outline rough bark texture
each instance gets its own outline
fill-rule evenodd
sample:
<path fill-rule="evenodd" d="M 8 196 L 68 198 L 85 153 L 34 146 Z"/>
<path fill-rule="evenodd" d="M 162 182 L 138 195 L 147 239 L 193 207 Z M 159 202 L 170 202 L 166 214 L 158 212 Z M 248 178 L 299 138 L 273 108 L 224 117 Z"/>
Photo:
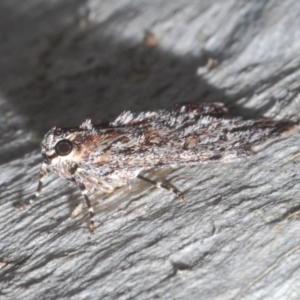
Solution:
<path fill-rule="evenodd" d="M 0 5 L 0 129 L 0 206 L 0 299 L 255 299 L 300 299 L 300 253 L 299 137 L 298 133 L 267 146 L 254 159 L 228 164 L 191 167 L 147 173 L 149 178 L 169 181 L 185 193 L 188 200 L 185 204 L 166 191 L 153 188 L 138 180 L 134 181 L 130 190 L 125 187 L 110 195 L 95 194 L 91 198 L 95 206 L 97 233 L 89 236 L 87 210 L 74 220 L 69 217 L 82 198 L 78 190 L 56 176 L 47 179 L 41 198 L 26 211 L 16 213 L 12 203 L 31 197 L 36 187 L 40 158 L 39 143 L 46 131 L 56 125 L 65 126 L 80 125 L 88 116 L 96 122 L 111 120 L 124 110 L 142 111 L 166 107 L 177 103 L 200 101 L 221 101 L 235 114 L 254 117 L 263 115 L 276 119 L 299 121 L 300 59 L 300 1 L 181 0 L 175 1 L 120 0 L 116 1 L 82 0 L 49 1 L 43 0 L 1 0 Z"/>

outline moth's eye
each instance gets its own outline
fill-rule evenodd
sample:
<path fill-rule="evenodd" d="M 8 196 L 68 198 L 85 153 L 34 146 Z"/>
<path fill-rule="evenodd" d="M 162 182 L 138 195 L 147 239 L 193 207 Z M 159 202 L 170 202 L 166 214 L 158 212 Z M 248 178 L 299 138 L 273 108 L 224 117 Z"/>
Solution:
<path fill-rule="evenodd" d="M 61 140 L 55 145 L 55 149 L 56 153 L 60 156 L 65 156 L 69 154 L 72 150 L 73 148 L 73 144 L 68 140 Z"/>

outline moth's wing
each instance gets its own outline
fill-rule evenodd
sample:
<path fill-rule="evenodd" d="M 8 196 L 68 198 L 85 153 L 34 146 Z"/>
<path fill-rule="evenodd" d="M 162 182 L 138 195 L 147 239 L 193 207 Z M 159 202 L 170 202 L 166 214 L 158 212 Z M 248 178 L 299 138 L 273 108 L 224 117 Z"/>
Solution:
<path fill-rule="evenodd" d="M 174 112 L 176 114 L 185 115 L 188 117 L 211 116 L 211 117 L 220 118 L 225 116 L 228 114 L 228 110 L 223 103 L 215 102 L 211 102 L 213 103 L 193 103 L 179 104 L 177 105 L 173 108 L 169 109 L 170 112 Z"/>
<path fill-rule="evenodd" d="M 171 109 L 138 113 L 124 112 L 113 122 L 109 124 L 108 128 L 96 128 L 88 131 L 89 136 L 84 140 L 84 153 L 79 154 L 84 163 L 78 171 L 81 176 L 80 180 L 88 186 L 89 190 L 98 189 L 108 191 L 117 186 L 126 184 L 126 181 L 135 178 L 141 170 L 154 169 L 164 167 L 176 167 L 186 165 L 202 164 L 216 162 L 229 162 L 254 155 L 252 146 L 277 137 L 291 129 L 294 125 L 284 122 L 278 122 L 263 118 L 252 120 L 245 120 L 239 117 L 232 117 L 227 114 L 227 109 L 221 103 L 207 103 L 205 104 L 184 104 Z"/>
<path fill-rule="evenodd" d="M 112 162 L 121 167 L 129 170 L 134 167 L 147 169 L 163 167 L 177 167 L 183 165 L 201 164 L 215 162 L 229 162 L 254 155 L 253 146 L 274 138 L 279 137 L 282 133 L 290 131 L 295 125 L 287 122 L 279 122 L 264 118 L 246 120 L 240 117 L 232 117 L 227 114 L 227 109 L 221 103 L 208 103 L 204 104 L 187 104 L 178 106 L 172 109 L 147 112 L 136 115 L 129 113 L 121 115 L 117 120 L 127 125 L 122 128 L 126 133 L 128 142 L 124 142 L 121 148 L 111 147 L 111 153 L 114 158 Z"/>
<path fill-rule="evenodd" d="M 224 104 L 215 102 L 216 103 L 189 103 L 177 105 L 172 108 L 138 113 L 133 113 L 129 111 L 126 111 L 119 115 L 119 116 L 114 122 L 110 123 L 110 127 L 115 127 L 136 126 L 140 124 L 152 123 L 161 122 L 171 122 L 173 118 L 178 118 L 185 121 L 190 120 L 194 120 L 200 117 L 206 116 L 210 116 L 215 118 L 219 118 L 223 117 L 227 115 L 228 111 Z"/>

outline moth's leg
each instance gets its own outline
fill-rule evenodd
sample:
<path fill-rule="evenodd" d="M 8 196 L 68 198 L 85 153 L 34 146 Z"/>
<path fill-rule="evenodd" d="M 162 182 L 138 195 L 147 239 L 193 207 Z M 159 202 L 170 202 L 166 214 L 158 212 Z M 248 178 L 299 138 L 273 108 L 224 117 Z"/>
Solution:
<path fill-rule="evenodd" d="M 42 168 L 41 167 L 39 175 L 39 179 L 38 186 L 35 193 L 30 199 L 26 200 L 20 204 L 15 206 L 16 209 L 19 210 L 23 210 L 29 205 L 35 202 L 36 198 L 40 196 L 42 189 L 44 179 L 47 177 L 48 173 Z"/>
<path fill-rule="evenodd" d="M 94 218 L 94 211 L 90 201 L 87 195 L 87 192 L 85 188 L 84 184 L 81 183 L 79 186 L 80 189 L 82 194 L 84 197 L 86 204 L 88 208 L 90 217 L 89 230 L 91 234 L 93 234 L 95 233 Z"/>
<path fill-rule="evenodd" d="M 171 192 L 172 192 L 182 200 L 186 200 L 185 196 L 175 188 L 169 185 L 165 184 L 161 182 L 156 181 L 143 177 L 145 176 L 139 175 L 137 177 L 142 180 L 153 185 L 158 188 L 163 188 Z"/>

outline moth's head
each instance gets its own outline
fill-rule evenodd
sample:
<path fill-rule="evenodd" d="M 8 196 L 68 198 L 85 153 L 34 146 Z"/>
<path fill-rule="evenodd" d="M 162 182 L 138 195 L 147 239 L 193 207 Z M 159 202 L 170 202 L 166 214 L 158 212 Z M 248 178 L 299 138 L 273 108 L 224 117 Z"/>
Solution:
<path fill-rule="evenodd" d="M 77 127 L 75 128 L 60 128 L 54 127 L 47 133 L 42 141 L 41 146 L 41 152 L 43 159 L 43 164 L 50 165 L 54 161 L 60 158 L 71 159 L 74 155 L 74 153 L 78 151 L 79 145 L 78 139 L 79 133 L 82 133 L 82 129 Z"/>
<path fill-rule="evenodd" d="M 109 159 L 107 153 L 105 155 L 105 150 L 114 136 L 111 134 L 100 134 L 91 123 L 91 120 L 87 119 L 80 127 L 66 128 L 60 128 L 54 127 L 46 134 L 41 144 L 41 155 L 42 153 L 44 167 L 51 169 L 51 166 L 55 168 L 61 164 L 83 163 L 91 157 L 95 163 L 106 163 Z M 102 125 L 100 125 L 102 129 Z"/>

